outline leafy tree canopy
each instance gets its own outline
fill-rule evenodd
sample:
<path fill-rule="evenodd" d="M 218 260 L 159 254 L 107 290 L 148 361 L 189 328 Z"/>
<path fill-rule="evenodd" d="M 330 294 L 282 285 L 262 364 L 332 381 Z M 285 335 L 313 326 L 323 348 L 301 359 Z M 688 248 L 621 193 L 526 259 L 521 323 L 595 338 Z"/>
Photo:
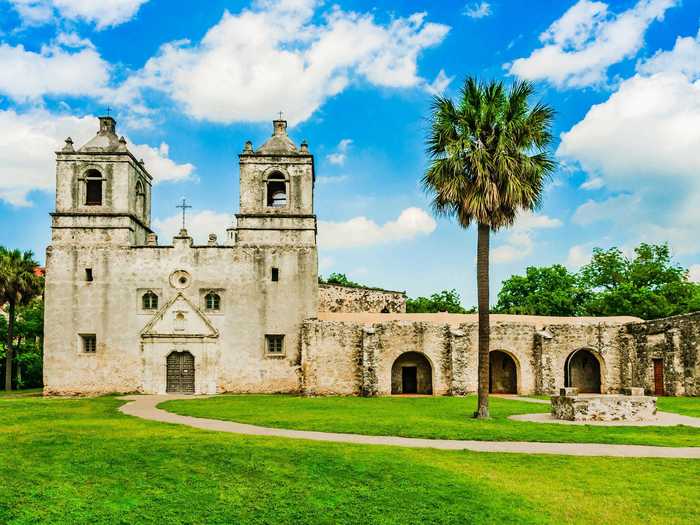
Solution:
<path fill-rule="evenodd" d="M 642 243 L 635 250 L 630 259 L 619 248 L 595 249 L 590 263 L 581 268 L 578 273 L 572 273 L 560 265 L 539 268 L 528 267 L 524 276 L 513 276 L 502 283 L 495 311 L 506 313 L 566 316 L 579 315 L 602 316 L 631 315 L 646 319 L 660 318 L 700 310 L 700 286 L 689 281 L 687 270 L 673 261 L 668 246 Z"/>
<path fill-rule="evenodd" d="M 580 286 L 579 280 L 575 274 L 571 273 L 562 265 L 554 265 L 549 267 L 527 267 L 525 276 L 513 276 L 503 282 L 494 312 L 527 315 L 542 315 L 575 316 L 580 310 L 580 305 L 586 301 L 589 295 L 588 291 Z"/>
<path fill-rule="evenodd" d="M 406 309 L 407 313 L 437 313 L 441 312 L 458 313 L 473 313 L 474 309 L 467 310 L 462 306 L 460 297 L 456 290 L 445 290 L 433 294 L 429 297 L 418 297 L 414 299 L 409 298 L 406 303 Z"/>
<path fill-rule="evenodd" d="M 582 285 L 591 291 L 591 296 L 584 307 L 587 315 L 633 315 L 646 319 L 660 318 L 689 312 L 700 306 L 700 290 L 698 285 L 689 281 L 687 270 L 673 261 L 667 244 L 655 245 L 642 243 L 635 249 L 633 258 L 626 257 L 622 251 L 617 248 L 607 250 L 595 249 L 590 263 L 582 268 L 579 273 Z"/>
<path fill-rule="evenodd" d="M 367 288 L 367 286 L 361 284 L 350 280 L 345 274 L 332 272 L 325 280 L 322 276 L 319 276 L 319 284 L 330 284 L 350 287 L 357 288 Z"/>

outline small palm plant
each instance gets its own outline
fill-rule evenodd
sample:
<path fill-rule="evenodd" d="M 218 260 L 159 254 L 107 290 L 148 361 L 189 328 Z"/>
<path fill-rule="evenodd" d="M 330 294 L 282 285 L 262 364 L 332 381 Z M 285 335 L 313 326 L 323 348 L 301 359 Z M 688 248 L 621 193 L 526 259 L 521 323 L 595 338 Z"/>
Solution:
<path fill-rule="evenodd" d="M 437 215 L 454 217 L 464 229 L 475 223 L 478 229 L 477 264 L 478 316 L 478 408 L 474 417 L 489 418 L 488 396 L 489 384 L 489 243 L 490 232 L 512 226 L 519 212 L 540 207 L 544 184 L 554 171 L 556 165 L 548 149 L 552 140 L 551 127 L 555 111 L 549 106 L 541 103 L 530 104 L 535 89 L 531 82 L 515 82 L 509 89 L 501 82 L 482 83 L 471 77 L 466 79 L 457 102 L 442 96 L 435 97 L 432 104 L 431 127 L 427 141 L 430 164 L 422 180 L 423 186 L 433 199 L 433 209 Z"/>
<path fill-rule="evenodd" d="M 5 387 L 8 391 L 12 389 L 12 367 L 14 354 L 13 349 L 14 329 L 16 318 L 16 307 L 28 304 L 34 298 L 40 294 L 42 286 L 40 278 L 35 275 L 35 271 L 38 265 L 34 260 L 32 251 L 21 252 L 17 250 L 8 250 L 0 246 L 0 305 L 7 305 L 8 320 L 6 348 Z"/>

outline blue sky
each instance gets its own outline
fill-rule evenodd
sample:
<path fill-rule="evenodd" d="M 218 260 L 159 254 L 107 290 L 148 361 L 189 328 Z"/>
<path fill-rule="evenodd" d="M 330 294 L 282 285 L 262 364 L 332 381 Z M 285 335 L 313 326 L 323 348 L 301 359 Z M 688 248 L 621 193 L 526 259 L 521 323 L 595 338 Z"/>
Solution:
<path fill-rule="evenodd" d="M 175 204 L 184 195 L 194 205 L 189 229 L 202 241 L 208 232 L 222 233 L 239 207 L 237 155 L 248 138 L 258 145 L 271 133 L 271 119 L 281 110 L 290 122 L 290 135 L 298 142 L 306 138 L 316 159 L 321 273 L 341 272 L 358 281 L 420 295 L 456 287 L 467 305 L 475 303 L 475 230 L 464 231 L 448 220 L 431 218 L 428 199 L 418 184 L 427 163 L 423 145 L 430 100 L 434 92 L 454 96 L 467 74 L 486 79 L 528 78 L 536 82 L 539 97 L 557 109 L 554 151 L 561 165 L 547 192 L 544 207 L 535 215 L 522 215 L 513 229 L 498 233 L 492 241 L 492 277 L 494 294 L 502 280 L 530 265 L 565 264 L 574 270 L 587 261 L 593 247 L 618 246 L 628 251 L 641 241 L 669 242 L 677 258 L 700 280 L 700 176 L 700 2 L 672 0 L 573 1 L 511 0 L 429 2 L 276 0 L 187 2 L 183 0 L 0 0 L 0 245 L 33 250 L 42 262 L 49 239 L 49 212 L 53 210 L 54 152 L 69 134 L 78 144 L 96 132 L 96 117 L 110 107 L 131 147 L 155 176 L 153 220 L 164 243 L 177 227 Z"/>

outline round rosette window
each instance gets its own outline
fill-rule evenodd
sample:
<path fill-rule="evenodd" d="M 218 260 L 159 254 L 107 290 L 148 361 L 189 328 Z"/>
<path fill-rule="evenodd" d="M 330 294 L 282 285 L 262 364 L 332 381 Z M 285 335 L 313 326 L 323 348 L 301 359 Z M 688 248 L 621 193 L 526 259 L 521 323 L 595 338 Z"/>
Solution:
<path fill-rule="evenodd" d="M 190 286 L 191 282 L 191 276 L 187 271 L 179 270 L 172 273 L 170 277 L 170 283 L 174 288 L 179 289 L 184 289 Z"/>

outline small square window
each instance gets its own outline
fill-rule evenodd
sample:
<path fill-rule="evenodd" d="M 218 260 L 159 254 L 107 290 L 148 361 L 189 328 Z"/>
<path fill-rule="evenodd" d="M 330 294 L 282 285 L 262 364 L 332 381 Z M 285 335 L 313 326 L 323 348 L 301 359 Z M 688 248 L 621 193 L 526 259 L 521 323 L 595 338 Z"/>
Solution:
<path fill-rule="evenodd" d="M 274 283 L 275 282 L 279 281 L 279 269 L 274 267 L 273 266 L 271 273 L 271 279 Z"/>
<path fill-rule="evenodd" d="M 284 352 L 284 335 L 266 335 L 267 353 L 273 355 L 282 355 Z"/>
<path fill-rule="evenodd" d="M 157 295 L 151 291 L 147 291 L 142 297 L 142 308 L 145 310 L 156 310 L 158 307 L 159 299 Z"/>
<path fill-rule="evenodd" d="M 82 351 L 85 353 L 89 353 L 91 354 L 96 353 L 96 335 L 92 334 L 84 334 L 80 336 L 82 341 Z"/>
<path fill-rule="evenodd" d="M 93 280 L 93 273 L 92 268 L 87 268 L 85 269 L 85 273 L 86 281 L 88 282 L 92 282 Z"/>

